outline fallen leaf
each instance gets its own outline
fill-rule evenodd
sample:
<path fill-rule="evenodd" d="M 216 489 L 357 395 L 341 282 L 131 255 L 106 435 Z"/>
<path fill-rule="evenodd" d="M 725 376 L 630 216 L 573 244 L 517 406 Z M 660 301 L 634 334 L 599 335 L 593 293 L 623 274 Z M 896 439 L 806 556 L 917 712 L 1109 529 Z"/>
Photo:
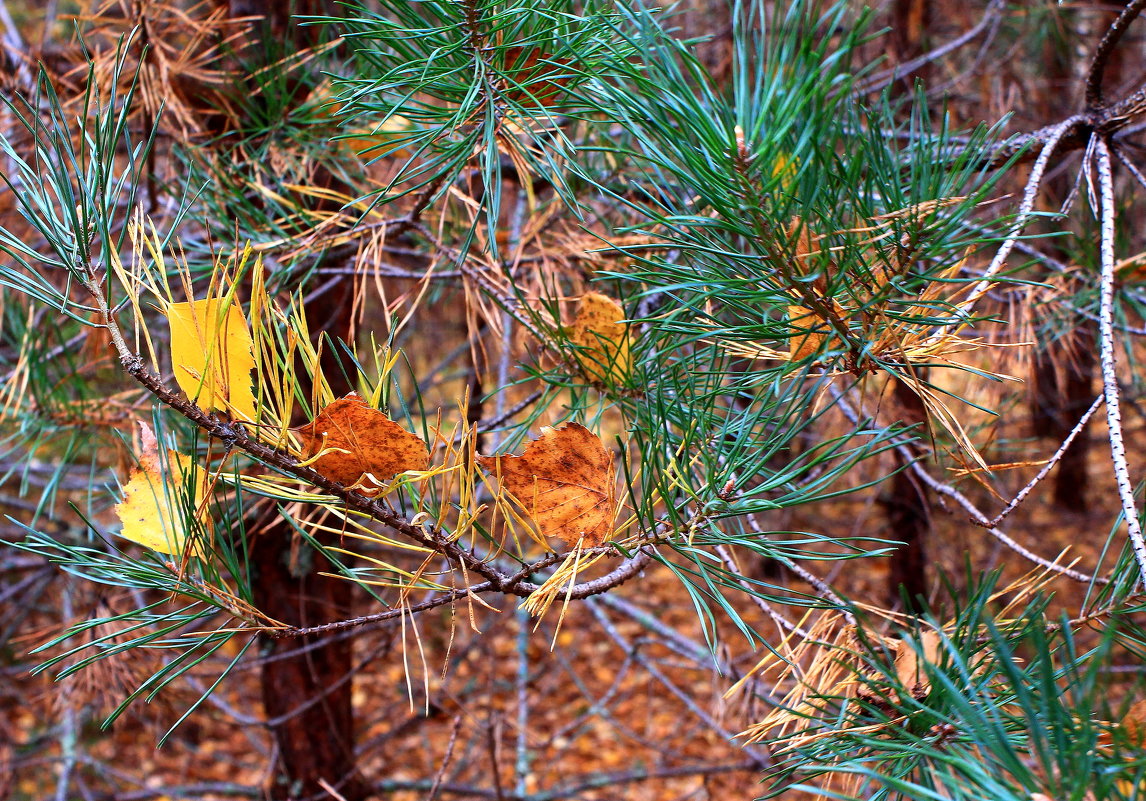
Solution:
<path fill-rule="evenodd" d="M 615 510 L 615 472 L 612 455 L 597 436 L 580 424 L 569 422 L 558 428 L 544 427 L 538 439 L 529 443 L 522 455 L 477 456 L 479 464 L 499 479 L 503 491 L 510 493 L 534 521 L 543 535 L 558 538 L 573 546 L 583 538 L 586 547 L 601 545 L 612 533 Z"/>
<path fill-rule="evenodd" d="M 575 356 L 586 378 L 604 383 L 622 383 L 630 371 L 630 343 L 624 310 L 615 300 L 603 294 L 590 292 L 581 297 L 570 335 L 571 341 L 580 347 Z"/>
<path fill-rule="evenodd" d="M 183 552 L 188 534 L 180 493 L 185 490 L 187 479 L 196 472 L 191 456 L 168 449 L 165 460 L 161 457 L 157 440 L 151 428 L 141 420 L 141 449 L 138 455 L 138 465 L 133 471 L 130 479 L 123 489 L 123 499 L 114 509 L 122 523 L 121 536 L 155 551 L 178 556 Z M 199 509 L 206 490 L 206 475 L 199 470 L 194 487 L 194 508 Z"/>
<path fill-rule="evenodd" d="M 398 473 L 427 469 L 430 457 L 426 443 L 420 438 L 402 428 L 381 411 L 370 407 L 357 393 L 353 392 L 322 409 L 312 422 L 297 430 L 302 443 L 304 456 L 308 459 L 318 456 L 309 466 L 330 479 L 349 487 L 361 484 L 364 492 L 375 492 Z"/>
<path fill-rule="evenodd" d="M 172 362 L 176 381 L 192 401 L 205 409 L 216 409 L 230 413 L 235 418 L 253 421 L 255 417 L 255 400 L 251 387 L 251 371 L 255 368 L 251 337 L 247 322 L 239 305 L 222 297 L 169 304 L 166 309 L 171 335 Z"/>

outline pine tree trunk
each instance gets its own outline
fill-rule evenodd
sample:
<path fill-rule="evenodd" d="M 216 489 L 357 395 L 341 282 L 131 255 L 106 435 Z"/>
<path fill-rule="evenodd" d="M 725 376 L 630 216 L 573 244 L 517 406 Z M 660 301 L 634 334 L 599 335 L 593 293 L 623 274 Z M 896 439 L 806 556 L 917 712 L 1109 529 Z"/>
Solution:
<path fill-rule="evenodd" d="M 275 639 L 267 636 L 262 643 L 262 697 L 278 757 L 269 793 L 275 801 L 340 798 L 346 801 L 364 801 L 370 794 L 356 767 L 354 711 L 352 701 L 353 639 L 342 633 L 342 637 Z M 322 575 L 337 572 L 325 557 L 300 540 L 293 527 L 276 512 L 252 525 L 251 555 L 253 594 L 256 606 L 275 619 L 294 626 L 314 626 L 351 616 L 354 585 L 345 580 Z M 318 28 L 298 26 L 292 15 L 339 14 L 338 6 L 328 0 L 225 0 L 232 16 L 256 16 L 264 18 L 252 27 L 252 35 L 277 39 L 261 52 L 280 53 L 283 42 L 292 42 L 300 50 L 313 45 Z M 329 334 L 332 339 L 348 340 L 353 297 L 348 280 L 308 303 L 305 310 L 309 331 L 316 337 Z M 321 367 L 336 397 L 352 390 L 328 347 L 324 348 Z M 332 175 L 314 176 L 326 189 L 340 189 Z M 256 40 L 250 53 L 258 53 L 261 42 Z"/>
<path fill-rule="evenodd" d="M 931 525 L 930 507 L 926 496 L 909 469 L 905 469 L 905 459 L 896 451 L 896 466 L 899 470 L 894 477 L 889 492 L 881 500 L 887 519 L 890 537 L 903 543 L 890 558 L 887 590 L 889 601 L 893 605 L 905 596 L 908 609 L 916 608 L 918 596 L 927 596 L 927 540 Z M 896 400 L 903 412 L 905 423 L 922 423 L 927 419 L 922 400 L 905 384 L 897 381 L 894 391 Z"/>
<path fill-rule="evenodd" d="M 897 452 L 896 465 L 898 469 L 889 492 L 882 500 L 891 537 L 903 543 L 891 557 L 887 590 L 889 601 L 893 605 L 904 596 L 909 607 L 914 607 L 917 597 L 927 595 L 927 540 L 931 525 L 929 504 L 923 491 L 914 480 L 903 459 Z M 932 0 L 894 0 L 891 7 L 891 44 L 897 63 L 904 63 L 924 53 L 932 12 Z M 904 423 L 926 423 L 926 412 L 919 397 L 901 382 L 897 382 L 894 390 L 896 399 L 905 416 Z M 892 87 L 894 93 L 911 93 L 916 79 L 927 80 L 929 69 L 925 66 Z"/>

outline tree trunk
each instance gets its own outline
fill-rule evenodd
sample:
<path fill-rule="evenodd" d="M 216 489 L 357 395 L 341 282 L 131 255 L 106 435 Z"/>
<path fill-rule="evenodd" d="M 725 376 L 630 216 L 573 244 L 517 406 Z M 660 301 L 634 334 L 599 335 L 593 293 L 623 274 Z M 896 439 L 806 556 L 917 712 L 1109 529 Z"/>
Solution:
<path fill-rule="evenodd" d="M 889 603 L 894 604 L 904 597 L 909 610 L 915 609 L 918 597 L 927 595 L 927 539 L 931 524 L 930 508 L 925 494 L 905 465 L 904 458 L 896 451 L 896 473 L 889 492 L 881 499 L 891 537 L 902 542 L 890 560 L 887 590 Z M 896 61 L 901 64 L 924 53 L 932 14 L 932 0 L 894 0 L 890 9 L 891 45 Z M 894 390 L 895 397 L 903 413 L 905 423 L 926 423 L 926 412 L 920 399 L 903 381 L 897 381 Z M 891 87 L 894 94 L 911 94 L 916 80 L 927 80 L 930 69 L 925 65 Z"/>
<path fill-rule="evenodd" d="M 898 471 L 893 479 L 890 491 L 881 498 L 888 524 L 890 537 L 903 543 L 892 556 L 890 561 L 887 590 L 889 603 L 894 604 L 905 596 L 908 611 L 916 610 L 919 596 L 927 596 L 927 540 L 931 525 L 930 507 L 925 493 L 906 466 L 906 459 L 896 451 L 895 455 Z M 895 399 L 903 411 L 905 423 L 924 423 L 926 419 L 925 409 L 919 396 L 901 381 L 897 381 L 894 390 Z"/>
<path fill-rule="evenodd" d="M 266 636 L 262 643 L 262 696 L 278 758 L 269 794 L 276 801 L 339 798 L 349 801 L 364 801 L 370 792 L 356 769 L 354 712 L 352 703 L 353 639 L 344 633 L 340 637 L 275 639 Z M 293 626 L 315 626 L 351 616 L 354 587 L 348 580 L 321 575 L 338 571 L 324 556 L 299 539 L 296 531 L 277 511 L 250 526 L 257 533 L 250 545 L 254 603 L 271 617 Z M 255 40 L 251 54 L 261 52 L 274 59 L 287 41 L 300 50 L 314 45 L 319 28 L 296 25 L 293 14 L 338 14 L 337 5 L 327 0 L 222 0 L 233 16 L 261 16 L 250 31 Z M 315 338 L 326 334 L 345 341 L 349 337 L 353 297 L 349 279 L 307 304 L 305 310 L 309 330 Z M 338 363 L 334 349 L 325 347 L 321 367 L 336 397 L 353 390 Z M 342 189 L 333 176 L 321 171 L 313 180 L 326 188 Z"/>

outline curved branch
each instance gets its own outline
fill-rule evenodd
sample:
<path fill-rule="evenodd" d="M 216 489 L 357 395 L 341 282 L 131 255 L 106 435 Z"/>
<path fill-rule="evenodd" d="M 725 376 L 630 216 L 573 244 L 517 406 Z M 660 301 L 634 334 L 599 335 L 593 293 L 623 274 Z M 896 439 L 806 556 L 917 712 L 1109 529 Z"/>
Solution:
<path fill-rule="evenodd" d="M 962 47 L 979 36 L 996 22 L 1005 6 L 1004 0 L 991 0 L 978 23 L 957 38 L 911 60 L 884 70 L 872 76 L 852 89 L 852 95 L 869 94 L 881 90 L 898 79 L 902 78 Z"/>
<path fill-rule="evenodd" d="M 1096 49 L 1087 77 L 1085 91 L 1085 101 L 1088 109 L 1097 110 L 1103 106 L 1102 86 L 1106 68 L 1111 54 L 1134 19 L 1138 17 L 1146 5 L 1146 0 L 1131 0 L 1108 29 Z"/>
<path fill-rule="evenodd" d="M 511 577 L 510 582 L 500 587 L 489 581 L 465 588 L 452 590 L 440 596 L 415 604 L 368 615 L 310 627 L 293 627 L 265 630 L 275 638 L 296 637 L 329 633 L 414 614 L 455 602 L 465 597 L 493 591 L 525 597 L 541 586 L 530 582 L 516 581 Z M 635 576 L 648 565 L 651 556 L 641 549 L 635 556 L 629 559 L 605 576 L 575 585 L 566 593 L 562 593 L 562 597 L 578 600 L 606 592 Z M 557 561 L 560 557 L 553 556 L 529 566 L 519 573 L 533 572 Z"/>

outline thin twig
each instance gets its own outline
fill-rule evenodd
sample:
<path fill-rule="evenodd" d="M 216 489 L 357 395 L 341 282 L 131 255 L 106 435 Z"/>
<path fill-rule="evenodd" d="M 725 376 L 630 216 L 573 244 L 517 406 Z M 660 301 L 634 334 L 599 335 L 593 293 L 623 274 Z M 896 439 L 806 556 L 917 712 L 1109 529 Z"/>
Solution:
<path fill-rule="evenodd" d="M 1095 152 L 1100 196 L 1101 264 L 1100 311 L 1099 328 L 1101 369 L 1114 474 L 1131 544 L 1141 572 L 1140 581 L 1146 581 L 1146 547 L 1137 511 L 1126 457 L 1120 409 L 1120 396 L 1117 375 L 1113 320 L 1115 274 L 1114 242 L 1115 232 L 1114 192 L 1111 161 L 1108 146 L 1104 138 L 1097 137 Z"/>
<path fill-rule="evenodd" d="M 728 548 L 724 545 L 716 545 L 714 550 L 736 582 L 742 587 L 753 602 L 763 612 L 782 630 L 791 633 L 796 633 L 804 639 L 810 639 L 811 635 L 778 613 L 765 601 L 753 592 L 741 576 L 743 572 L 737 564 Z"/>
<path fill-rule="evenodd" d="M 1001 522 L 1016 508 L 1021 504 L 1029 494 L 1050 472 L 1061 459 L 1074 440 L 1101 406 L 1104 401 L 1104 396 L 1099 395 L 1075 425 L 1057 450 L 1029 483 L 1025 486 L 1018 493 L 996 517 L 989 521 L 982 521 L 975 517 L 970 518 L 974 524 L 988 528 L 993 528 Z"/>
<path fill-rule="evenodd" d="M 1016 218 L 1006 239 L 999 248 L 980 280 L 964 303 L 959 308 L 959 317 L 969 317 L 974 306 L 988 290 L 1022 233 L 1029 219 L 1037 197 L 1042 180 L 1050 161 L 1060 141 L 1071 131 L 1082 123 L 1083 119 L 1082 115 L 1074 115 L 1055 126 L 1046 139 L 1034 164 L 1027 182 Z"/>
<path fill-rule="evenodd" d="M 992 25 L 1005 7 L 1005 0 L 991 0 L 984 12 L 983 16 L 976 25 L 955 39 L 916 58 L 884 70 L 861 83 L 852 90 L 853 95 L 869 94 L 883 89 L 888 85 L 953 52 L 976 38 Z"/>
<path fill-rule="evenodd" d="M 1129 26 L 1146 6 L 1146 0 L 1131 0 L 1108 29 L 1096 49 L 1086 81 L 1085 100 L 1088 109 L 1097 110 L 1104 104 L 1102 89 L 1104 75 L 1110 56 Z"/>
<path fill-rule="evenodd" d="M 455 718 L 450 735 L 442 761 L 425 801 L 434 801 L 440 788 L 452 759 L 457 737 L 463 721 L 463 716 L 459 714 Z"/>
<path fill-rule="evenodd" d="M 910 463 L 910 468 L 919 479 L 934 491 L 952 499 L 958 504 L 993 537 L 1008 548 L 1021 556 L 1047 570 L 1072 579 L 1081 583 L 1091 583 L 1106 584 L 1110 580 L 1079 571 L 1048 560 L 1029 550 L 996 527 L 984 525 L 989 522 L 984 514 L 961 492 L 955 488 L 932 477 L 922 466 L 918 460 Z M 909 455 L 910 450 L 900 445 Z"/>
<path fill-rule="evenodd" d="M 926 485 L 936 492 L 955 501 L 974 519 L 983 523 L 989 522 L 988 518 L 959 490 L 934 478 L 926 471 L 917 457 L 908 446 L 908 440 L 903 437 L 897 437 L 893 441 L 897 450 L 904 459 L 910 470 Z M 1049 571 L 1054 572 L 1082 583 L 1106 584 L 1109 580 L 1066 567 L 1046 559 L 1024 547 L 996 527 L 985 527 L 990 535 L 1014 552 Z M 859 424 L 859 415 L 837 387 L 829 385 L 829 390 L 845 416 L 854 424 Z"/>
<path fill-rule="evenodd" d="M 1119 161 L 1131 174 L 1138 183 L 1146 190 L 1146 177 L 1138 167 L 1124 154 L 1123 148 L 1112 142 L 1110 148 L 1114 155 Z"/>
<path fill-rule="evenodd" d="M 693 697 L 679 688 L 653 664 L 638 651 L 616 628 L 600 604 L 591 601 L 587 606 L 598 623 L 608 636 L 623 652 L 627 654 L 648 673 L 674 695 L 700 720 L 713 731 L 731 745 L 735 740 L 735 735 L 725 729 L 706 711 L 699 706 Z M 756 760 L 759 767 L 764 768 L 771 764 L 771 757 L 749 746 L 744 746 L 744 751 Z"/>

